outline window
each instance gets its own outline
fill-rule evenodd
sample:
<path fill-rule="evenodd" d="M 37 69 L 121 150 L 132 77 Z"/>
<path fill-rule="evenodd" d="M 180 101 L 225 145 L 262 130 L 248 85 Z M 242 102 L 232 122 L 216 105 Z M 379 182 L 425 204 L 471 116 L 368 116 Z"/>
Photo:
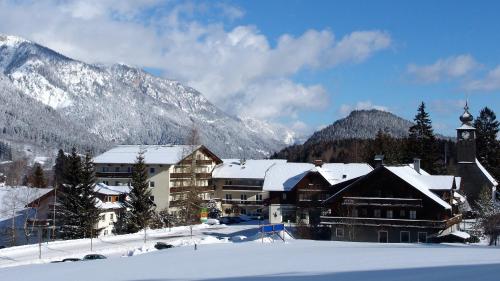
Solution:
<path fill-rule="evenodd" d="M 368 209 L 364 208 L 362 209 L 361 210 L 361 216 L 366 217 L 367 215 L 367 210 Z"/>
<path fill-rule="evenodd" d="M 335 233 L 336 233 L 336 237 L 344 237 L 344 229 L 342 228 L 336 228 Z"/>
<path fill-rule="evenodd" d="M 150 174 L 154 174 L 155 172 L 155 168 L 151 167 L 153 168 L 150 168 L 150 172 L 149 170 Z"/>
<path fill-rule="evenodd" d="M 128 174 L 129 173 L 133 172 L 132 171 L 132 167 L 127 167 Z"/>
<path fill-rule="evenodd" d="M 232 194 L 225 194 L 225 199 L 228 200 L 232 200 Z"/>
<path fill-rule="evenodd" d="M 102 167 L 102 172 L 108 172 L 108 167 Z"/>
<path fill-rule="evenodd" d="M 378 234 L 378 242 L 381 243 L 388 243 L 388 232 L 386 231 L 379 231 Z"/>
<path fill-rule="evenodd" d="M 110 182 L 106 181 L 101 182 L 106 185 L 109 185 L 109 183 Z"/>
<path fill-rule="evenodd" d="M 110 214 L 110 220 L 114 220 L 114 214 Z"/>
<path fill-rule="evenodd" d="M 287 199 L 287 197 L 286 193 L 283 193 L 282 195 L 282 199 L 285 200 Z"/>
<path fill-rule="evenodd" d="M 115 172 L 120 172 L 120 167 L 115 167 Z"/>
<path fill-rule="evenodd" d="M 343 176 L 342 174 L 342 179 L 346 179 L 347 177 L 348 176 L 344 174 Z"/>
<path fill-rule="evenodd" d="M 155 182 L 153 181 L 148 182 L 151 183 L 148 185 L 152 188 L 156 187 L 155 186 Z"/>
<path fill-rule="evenodd" d="M 256 197 L 256 201 L 262 201 L 263 200 L 262 197 L 263 199 L 262 195 L 263 194 L 257 194 Z"/>
<path fill-rule="evenodd" d="M 103 221 L 105 221 L 105 215 L 104 214 L 100 216 L 100 220 Z"/>
<path fill-rule="evenodd" d="M 403 243 L 410 243 L 410 232 L 408 231 L 401 231 L 400 234 L 400 242 Z"/>
<path fill-rule="evenodd" d="M 245 213 L 247 213 L 245 208 L 241 208 L 243 209 L 240 209 L 240 214 L 245 215 L 247 214 Z"/>
<path fill-rule="evenodd" d="M 386 212 L 386 216 L 388 219 L 392 219 L 393 217 L 393 211 L 391 210 L 387 210 Z"/>
<path fill-rule="evenodd" d="M 358 209 L 354 208 L 352 211 L 352 217 L 358 217 Z"/>
<path fill-rule="evenodd" d="M 411 220 L 412 219 L 416 219 L 416 210 L 410 210 L 409 215 Z"/>
<path fill-rule="evenodd" d="M 241 194 L 240 197 L 241 201 L 246 201 L 247 199 L 247 195 L 245 194 Z"/>
<path fill-rule="evenodd" d="M 115 186 L 119 186 L 120 184 L 120 182 L 119 181 L 115 181 Z"/>
<path fill-rule="evenodd" d="M 427 232 L 418 232 L 418 242 L 421 243 L 426 243 L 427 241 Z"/>
<path fill-rule="evenodd" d="M 406 211 L 402 209 L 401 211 L 400 209 L 400 216 L 401 218 L 405 218 L 406 216 Z"/>
<path fill-rule="evenodd" d="M 110 196 L 106 196 L 105 199 L 106 202 L 111 202 L 112 201 L 112 197 Z"/>
<path fill-rule="evenodd" d="M 375 209 L 374 212 L 374 217 L 379 218 L 381 217 L 381 210 L 379 209 Z"/>

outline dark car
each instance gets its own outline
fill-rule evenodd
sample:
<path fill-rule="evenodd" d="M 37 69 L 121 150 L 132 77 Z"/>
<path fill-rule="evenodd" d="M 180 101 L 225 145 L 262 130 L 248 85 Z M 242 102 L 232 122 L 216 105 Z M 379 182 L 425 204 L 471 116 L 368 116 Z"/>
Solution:
<path fill-rule="evenodd" d="M 72 262 L 81 261 L 81 259 L 77 258 L 66 258 L 61 261 L 63 262 Z"/>
<path fill-rule="evenodd" d="M 3 249 L 7 247 L 3 245 L 0 245 L 0 249 Z"/>
<path fill-rule="evenodd" d="M 89 254 L 85 256 L 84 256 L 82 260 L 86 261 L 89 260 L 108 259 L 103 255 L 97 254 Z"/>
<path fill-rule="evenodd" d="M 159 250 L 172 248 L 174 247 L 173 245 L 162 242 L 157 242 L 154 247 Z"/>

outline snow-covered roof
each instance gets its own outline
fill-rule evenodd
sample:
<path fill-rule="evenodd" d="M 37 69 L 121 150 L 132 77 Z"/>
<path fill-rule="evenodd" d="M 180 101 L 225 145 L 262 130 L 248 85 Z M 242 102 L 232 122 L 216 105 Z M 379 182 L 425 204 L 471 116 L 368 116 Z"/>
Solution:
<path fill-rule="evenodd" d="M 451 206 L 431 191 L 431 185 L 429 185 L 429 180 L 432 180 L 432 178 L 428 178 L 429 176 L 421 175 L 409 166 L 383 166 L 388 170 L 406 182 L 437 203 L 442 206 L 446 209 L 451 209 Z M 441 176 L 431 176 L 429 177 L 435 177 L 439 178 Z"/>
<path fill-rule="evenodd" d="M 326 163 L 321 166 L 316 166 L 309 163 L 280 163 L 270 167 L 266 174 L 264 182 L 263 190 L 272 191 L 290 191 L 303 177 L 309 173 L 314 172 L 320 173 L 331 186 L 366 174 L 373 170 L 371 166 L 365 163 L 351 163 L 347 164 L 341 163 Z"/>
<path fill-rule="evenodd" d="M 425 175 L 430 175 L 428 172 L 421 168 L 419 169 L 420 173 L 420 174 Z M 413 169 L 414 169 L 414 163 L 411 163 L 407 165 Z"/>
<path fill-rule="evenodd" d="M 275 159 L 277 160 L 247 160 L 242 163 L 237 159 L 224 159 L 222 164 L 219 165 L 213 170 L 212 175 L 213 178 L 224 178 L 233 179 L 237 178 L 246 179 L 264 179 L 267 170 L 272 166 L 279 163 L 286 163 L 288 160 Z"/>
<path fill-rule="evenodd" d="M 20 211 L 25 210 L 27 205 L 38 198 L 48 193 L 54 189 L 50 188 L 33 188 L 25 186 L 14 187 L 8 186 L 0 186 L 0 221 L 11 218 L 13 209 L 14 208 L 16 212 Z"/>
<path fill-rule="evenodd" d="M 341 163 L 326 163 L 319 167 L 315 167 L 312 171 L 316 170 L 332 185 L 333 185 L 362 176 L 372 171 L 373 169 L 371 166 L 365 163 L 347 163 L 349 164 Z"/>
<path fill-rule="evenodd" d="M 462 124 L 461 126 L 456 129 L 460 129 L 473 130 L 476 129 L 472 126 L 467 124 Z"/>
<path fill-rule="evenodd" d="M 462 179 L 461 177 L 455 177 L 456 187 L 457 190 L 460 190 L 461 187 L 461 183 Z"/>
<path fill-rule="evenodd" d="M 106 195 L 115 195 L 128 194 L 130 191 L 131 187 L 126 185 L 120 186 L 110 186 L 103 183 L 97 183 L 94 189 L 95 192 Z"/>
<path fill-rule="evenodd" d="M 94 163 L 99 164 L 134 164 L 140 151 L 144 151 L 144 160 L 146 164 L 176 164 L 202 146 L 180 145 L 119 145 L 94 158 Z"/>
<path fill-rule="evenodd" d="M 494 187 L 498 186 L 498 183 L 493 177 L 484 167 L 479 161 L 476 157 L 476 163 L 478 167 L 479 167 L 481 171 L 491 183 Z"/>
<path fill-rule="evenodd" d="M 449 190 L 453 189 L 453 185 L 455 181 L 455 177 L 454 176 L 444 175 L 421 175 L 417 178 L 419 179 L 425 184 L 426 184 L 429 189 L 434 190 Z"/>
<path fill-rule="evenodd" d="M 124 208 L 123 203 L 119 202 L 103 202 L 103 201 L 99 199 L 95 199 L 97 200 L 96 204 L 96 208 L 97 207 L 104 210 L 111 209 L 119 209 Z"/>
<path fill-rule="evenodd" d="M 309 163 L 280 163 L 274 165 L 269 168 L 264 179 L 263 190 L 266 191 L 288 191 L 292 189 L 310 170 L 314 168 L 314 165 Z"/>

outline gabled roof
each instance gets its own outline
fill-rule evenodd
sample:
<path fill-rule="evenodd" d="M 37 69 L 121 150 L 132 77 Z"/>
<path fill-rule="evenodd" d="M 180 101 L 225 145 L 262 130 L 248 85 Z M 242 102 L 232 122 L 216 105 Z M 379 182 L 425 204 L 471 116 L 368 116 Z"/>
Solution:
<path fill-rule="evenodd" d="M 347 164 L 341 163 L 326 163 L 321 166 L 314 166 L 313 164 L 305 163 L 282 163 L 271 166 L 267 172 L 264 182 L 263 190 L 272 191 L 289 191 L 295 187 L 308 173 L 319 173 L 331 186 L 346 181 L 362 176 L 373 170 L 371 166 L 365 163 L 351 163 Z"/>
<path fill-rule="evenodd" d="M 264 179 L 267 170 L 272 166 L 276 164 L 283 163 L 287 163 L 287 160 L 278 159 L 268 160 L 247 160 L 242 163 L 237 159 L 223 159 L 223 163 L 219 165 L 213 170 L 212 174 L 212 178 L 219 178 L 234 179 L 238 178 L 243 179 Z"/>
<path fill-rule="evenodd" d="M 94 191 L 97 193 L 105 195 L 119 195 L 126 194 L 130 193 L 130 191 L 132 187 L 124 185 L 125 186 L 109 186 L 103 183 L 97 183 L 95 187 L 94 186 Z"/>
<path fill-rule="evenodd" d="M 191 146 L 193 145 L 119 145 L 94 158 L 94 163 L 99 164 L 134 164 L 140 151 L 144 151 L 144 160 L 146 164 L 161 164 L 172 165 L 178 163 L 198 149 L 202 149 L 213 157 L 214 157 L 216 162 L 221 163 L 222 161 L 205 147 L 201 145 Z"/>
<path fill-rule="evenodd" d="M 455 177 L 454 176 L 444 175 L 420 175 L 422 176 L 418 177 L 423 183 L 427 185 L 430 190 L 449 190 L 453 189 L 455 181 Z"/>
<path fill-rule="evenodd" d="M 388 170 L 406 182 L 437 203 L 446 209 L 451 209 L 451 206 L 431 191 L 431 185 L 429 185 L 429 179 L 431 182 L 433 178 L 428 177 L 437 177 L 436 180 L 438 180 L 439 176 L 425 176 L 418 173 L 413 169 L 408 166 L 383 166 Z"/>
<path fill-rule="evenodd" d="M 263 190 L 266 191 L 288 191 L 292 189 L 315 165 L 308 163 L 279 163 L 281 164 L 276 164 L 269 168 L 264 179 Z"/>
<path fill-rule="evenodd" d="M 494 187 L 498 186 L 498 183 L 493 177 L 484 167 L 479 161 L 476 157 L 476 161 L 475 159 L 477 165 L 481 171 L 485 176 L 491 183 Z"/>

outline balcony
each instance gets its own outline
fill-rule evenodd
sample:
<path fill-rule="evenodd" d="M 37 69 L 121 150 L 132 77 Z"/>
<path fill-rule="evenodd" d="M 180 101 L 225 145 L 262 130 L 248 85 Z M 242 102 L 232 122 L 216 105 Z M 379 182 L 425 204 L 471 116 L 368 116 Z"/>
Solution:
<path fill-rule="evenodd" d="M 192 175 L 191 173 L 171 173 L 170 176 L 170 178 L 175 179 L 190 179 Z M 211 173 L 196 173 L 195 175 L 196 179 L 211 179 Z"/>
<path fill-rule="evenodd" d="M 96 172 L 95 175 L 98 178 L 130 178 L 132 177 L 132 173 L 130 172 Z"/>
<path fill-rule="evenodd" d="M 262 186 L 243 185 L 225 185 L 221 188 L 224 190 L 241 191 L 249 191 L 262 192 Z"/>
<path fill-rule="evenodd" d="M 252 200 L 246 200 L 232 199 L 228 200 L 224 199 L 223 201 L 222 199 L 222 204 L 226 204 L 230 205 L 234 204 L 241 205 L 260 206 L 264 205 L 263 204 L 263 200 L 256 200 L 250 201 Z"/>
<path fill-rule="evenodd" d="M 320 216 L 321 224 L 326 225 L 339 225 L 362 226 L 390 227 L 403 227 L 424 228 L 428 228 L 445 229 L 451 226 L 460 222 L 462 218 L 462 215 L 458 215 L 446 220 L 422 220 L 400 219 L 377 218 L 355 217 L 340 217 Z"/>
<path fill-rule="evenodd" d="M 409 207 L 418 208 L 422 207 L 422 199 L 404 198 L 390 198 L 368 197 L 345 197 L 341 205 L 354 206 L 365 206 L 388 207 Z"/>
<path fill-rule="evenodd" d="M 187 192 L 193 189 L 190 188 L 192 187 L 187 186 L 184 186 L 180 187 L 171 187 L 170 190 L 171 193 L 182 192 Z M 209 186 L 196 186 L 195 188 L 197 192 L 212 192 L 215 190 Z"/>
<path fill-rule="evenodd" d="M 196 166 L 203 165 L 212 165 L 213 161 L 211 160 L 195 160 L 195 164 Z M 182 165 L 190 165 L 192 164 L 191 159 L 186 159 L 181 162 Z"/>

